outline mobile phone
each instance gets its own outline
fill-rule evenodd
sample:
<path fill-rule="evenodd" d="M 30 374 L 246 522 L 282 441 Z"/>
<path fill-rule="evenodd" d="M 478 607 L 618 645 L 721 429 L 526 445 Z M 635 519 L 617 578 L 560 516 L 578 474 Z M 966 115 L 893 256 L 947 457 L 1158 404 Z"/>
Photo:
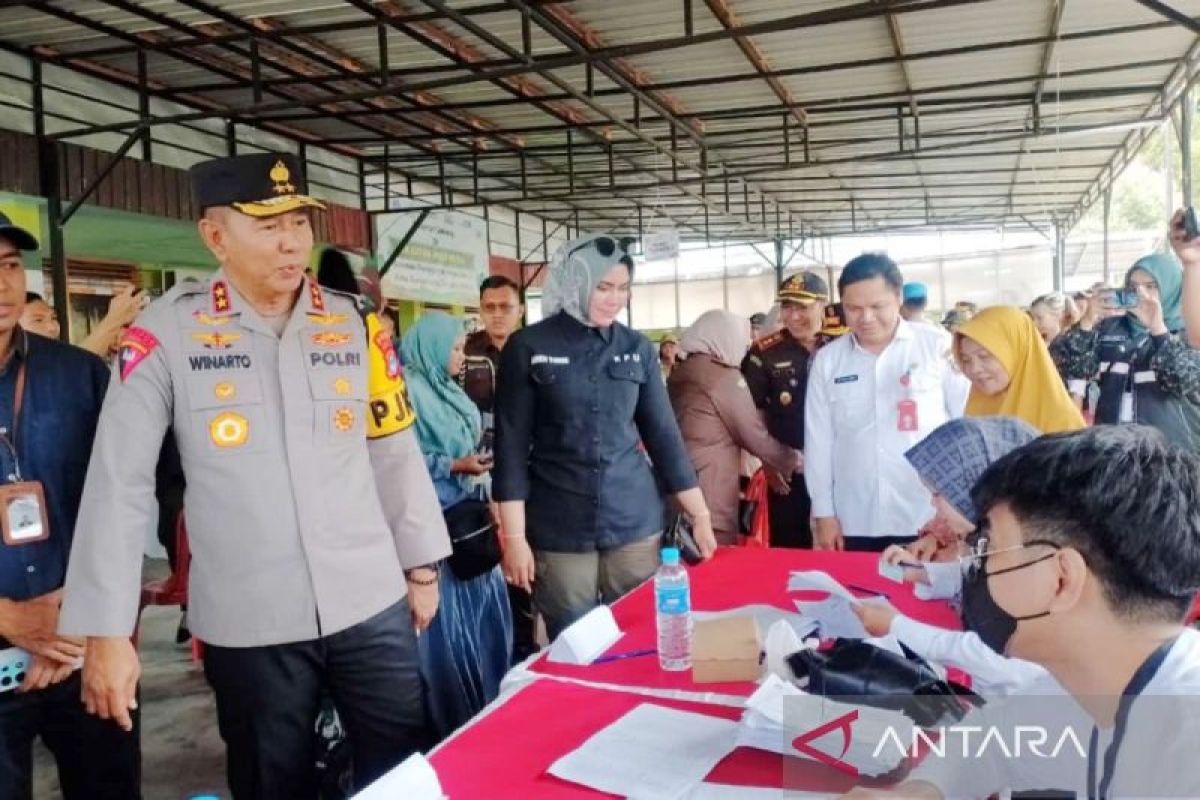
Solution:
<path fill-rule="evenodd" d="M 1136 289 L 1123 288 L 1109 291 L 1106 295 L 1106 303 L 1109 307 L 1126 310 L 1135 308 L 1140 303 L 1140 295 Z"/>
<path fill-rule="evenodd" d="M 1198 221 L 1194 206 L 1188 206 L 1184 212 L 1182 223 L 1186 241 L 1191 241 L 1200 235 L 1200 221 Z"/>

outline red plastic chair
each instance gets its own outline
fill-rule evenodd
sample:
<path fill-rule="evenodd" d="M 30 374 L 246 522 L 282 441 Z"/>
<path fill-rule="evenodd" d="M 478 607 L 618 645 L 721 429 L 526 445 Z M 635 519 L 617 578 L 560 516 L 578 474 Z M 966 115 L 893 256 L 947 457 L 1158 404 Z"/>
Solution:
<path fill-rule="evenodd" d="M 184 514 L 181 510 L 177 518 L 176 533 L 176 554 L 175 567 L 170 575 L 158 580 L 150 581 L 143 585 L 140 598 L 139 615 L 146 606 L 183 606 L 188 604 L 188 585 L 191 557 Z M 193 635 L 192 640 L 193 659 L 197 661 L 202 659 L 202 643 Z"/>
<path fill-rule="evenodd" d="M 1194 600 L 1185 620 L 1185 624 L 1191 625 L 1200 622 L 1200 594 L 1198 594 Z"/>

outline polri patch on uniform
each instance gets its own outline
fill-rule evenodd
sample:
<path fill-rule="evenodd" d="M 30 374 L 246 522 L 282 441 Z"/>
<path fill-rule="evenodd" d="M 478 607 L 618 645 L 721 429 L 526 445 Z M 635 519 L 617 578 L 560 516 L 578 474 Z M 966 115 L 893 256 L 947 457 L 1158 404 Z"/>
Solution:
<path fill-rule="evenodd" d="M 334 347 L 343 345 L 348 343 L 353 339 L 350 333 L 334 331 L 319 331 L 311 335 L 311 340 L 313 344 L 326 347 Z"/>
<path fill-rule="evenodd" d="M 384 359 L 386 367 L 386 374 L 388 379 L 393 380 L 397 379 L 401 373 L 400 361 L 395 351 L 393 343 L 386 331 L 381 330 L 376 333 L 374 340 L 376 345 Z"/>
<path fill-rule="evenodd" d="M 124 333 L 120 343 L 118 361 L 121 382 L 125 382 L 135 369 L 159 344 L 157 338 L 146 329 L 132 325 Z"/>
<path fill-rule="evenodd" d="M 837 377 L 833 380 L 835 384 L 839 384 L 850 383 L 858 381 L 859 377 L 856 373 L 852 375 L 845 375 Z"/>

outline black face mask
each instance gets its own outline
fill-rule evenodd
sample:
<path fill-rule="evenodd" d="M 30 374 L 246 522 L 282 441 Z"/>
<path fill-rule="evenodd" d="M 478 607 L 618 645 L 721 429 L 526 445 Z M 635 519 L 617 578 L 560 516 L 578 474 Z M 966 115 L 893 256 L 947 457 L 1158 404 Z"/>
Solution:
<path fill-rule="evenodd" d="M 1002 655 L 1006 654 L 1008 643 L 1015 633 L 1019 622 L 1049 616 L 1049 611 L 1018 617 L 1014 616 L 998 605 L 990 591 L 988 578 L 1023 569 L 1053 557 L 1054 552 L 1025 563 L 992 572 L 987 572 L 987 556 L 978 556 L 978 564 L 969 571 L 963 583 L 962 616 L 965 629 L 976 633 L 985 645 Z M 1046 542 L 1036 542 L 1036 544 L 1051 544 Z"/>

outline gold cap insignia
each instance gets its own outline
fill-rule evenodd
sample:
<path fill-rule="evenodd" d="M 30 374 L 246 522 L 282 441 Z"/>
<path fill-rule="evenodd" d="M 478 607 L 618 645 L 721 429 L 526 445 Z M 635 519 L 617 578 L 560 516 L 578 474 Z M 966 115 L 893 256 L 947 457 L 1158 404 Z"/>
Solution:
<path fill-rule="evenodd" d="M 290 181 L 290 171 L 282 160 L 278 160 L 270 170 L 269 175 L 274 184 L 273 191 L 278 195 L 286 195 L 293 194 L 297 191 L 295 187 Z"/>

